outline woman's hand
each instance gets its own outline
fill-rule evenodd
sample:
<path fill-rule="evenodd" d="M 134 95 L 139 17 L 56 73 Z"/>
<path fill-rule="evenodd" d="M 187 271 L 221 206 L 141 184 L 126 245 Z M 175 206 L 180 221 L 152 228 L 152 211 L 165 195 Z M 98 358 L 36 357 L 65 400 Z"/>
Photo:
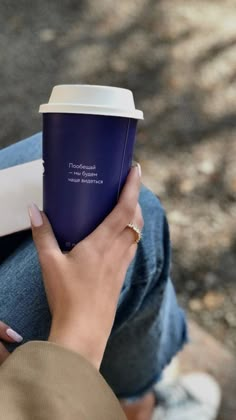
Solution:
<path fill-rule="evenodd" d="M 13 343 L 15 342 L 20 343 L 23 339 L 21 336 L 7 325 L 1 321 L 0 322 L 0 366 L 9 355 L 9 353 L 3 344 L 2 341 Z"/>
<path fill-rule="evenodd" d="M 52 316 L 52 325 L 49 340 L 80 353 L 99 368 L 110 332 L 113 324 L 118 300 L 127 270 L 136 252 L 135 233 L 126 225 L 132 221 L 141 230 L 143 226 L 143 220 L 141 210 L 138 201 L 140 186 L 140 166 L 135 166 L 131 170 L 121 194 L 118 204 L 102 223 L 87 237 L 75 246 L 72 251 L 67 254 L 63 254 L 58 245 L 46 216 L 33 205 L 29 207 L 33 236 L 38 253 L 43 275 L 46 292 Z"/>

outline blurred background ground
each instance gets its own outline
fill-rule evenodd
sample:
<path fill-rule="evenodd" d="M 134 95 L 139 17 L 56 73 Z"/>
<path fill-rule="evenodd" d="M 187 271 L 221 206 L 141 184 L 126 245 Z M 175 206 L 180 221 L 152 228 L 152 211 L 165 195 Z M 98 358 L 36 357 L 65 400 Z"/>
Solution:
<path fill-rule="evenodd" d="M 84 83 L 112 85 L 126 87 L 134 91 L 137 107 L 145 112 L 145 121 L 140 124 L 136 147 L 136 158 L 141 162 L 144 181 L 161 199 L 168 215 L 173 245 L 173 276 L 180 301 L 192 318 L 205 328 L 232 351 L 236 353 L 236 287 L 235 283 L 236 261 L 236 167 L 235 163 L 236 145 L 236 4 L 234 0 L 162 0 L 120 0 L 116 3 L 111 0 L 66 0 L 59 1 L 33 0 L 0 0 L 0 55 L 1 59 L 0 76 L 0 125 L 0 147 L 12 143 L 41 129 L 41 120 L 38 114 L 38 105 L 48 100 L 52 85 L 63 83 Z"/>

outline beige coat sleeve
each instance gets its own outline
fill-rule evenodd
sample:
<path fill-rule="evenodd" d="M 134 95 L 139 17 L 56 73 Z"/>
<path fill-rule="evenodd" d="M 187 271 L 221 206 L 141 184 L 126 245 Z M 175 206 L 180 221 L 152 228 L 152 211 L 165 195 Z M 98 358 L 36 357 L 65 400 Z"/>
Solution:
<path fill-rule="evenodd" d="M 24 345 L 15 350 L 0 367 L 0 420 L 7 420 L 125 420 L 126 418 L 115 396 L 103 378 L 90 363 L 78 354 L 51 343 L 36 341 Z"/>

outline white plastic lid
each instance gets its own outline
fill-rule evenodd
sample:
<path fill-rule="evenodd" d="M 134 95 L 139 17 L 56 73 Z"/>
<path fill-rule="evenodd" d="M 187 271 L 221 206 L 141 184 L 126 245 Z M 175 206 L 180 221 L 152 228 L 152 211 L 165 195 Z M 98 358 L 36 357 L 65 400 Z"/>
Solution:
<path fill-rule="evenodd" d="M 135 105 L 133 95 L 131 91 L 126 89 L 106 86 L 86 85 L 56 85 L 53 89 L 48 103 L 40 106 L 39 111 L 41 113 L 70 113 L 102 115 L 117 116 L 138 119 L 143 119 L 143 112 L 135 109 Z"/>

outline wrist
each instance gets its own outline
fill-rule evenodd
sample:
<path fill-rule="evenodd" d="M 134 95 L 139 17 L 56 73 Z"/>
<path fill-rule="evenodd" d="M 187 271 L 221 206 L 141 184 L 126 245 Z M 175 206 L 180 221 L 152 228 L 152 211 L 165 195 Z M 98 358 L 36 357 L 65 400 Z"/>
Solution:
<path fill-rule="evenodd" d="M 71 325 L 63 326 L 58 326 L 53 323 L 52 324 L 48 341 L 53 342 L 69 350 L 75 351 L 88 360 L 95 368 L 99 370 L 105 349 L 106 343 L 104 345 L 99 337 L 95 338 L 91 331 L 88 334 L 80 330 L 77 324 L 76 328 Z"/>

